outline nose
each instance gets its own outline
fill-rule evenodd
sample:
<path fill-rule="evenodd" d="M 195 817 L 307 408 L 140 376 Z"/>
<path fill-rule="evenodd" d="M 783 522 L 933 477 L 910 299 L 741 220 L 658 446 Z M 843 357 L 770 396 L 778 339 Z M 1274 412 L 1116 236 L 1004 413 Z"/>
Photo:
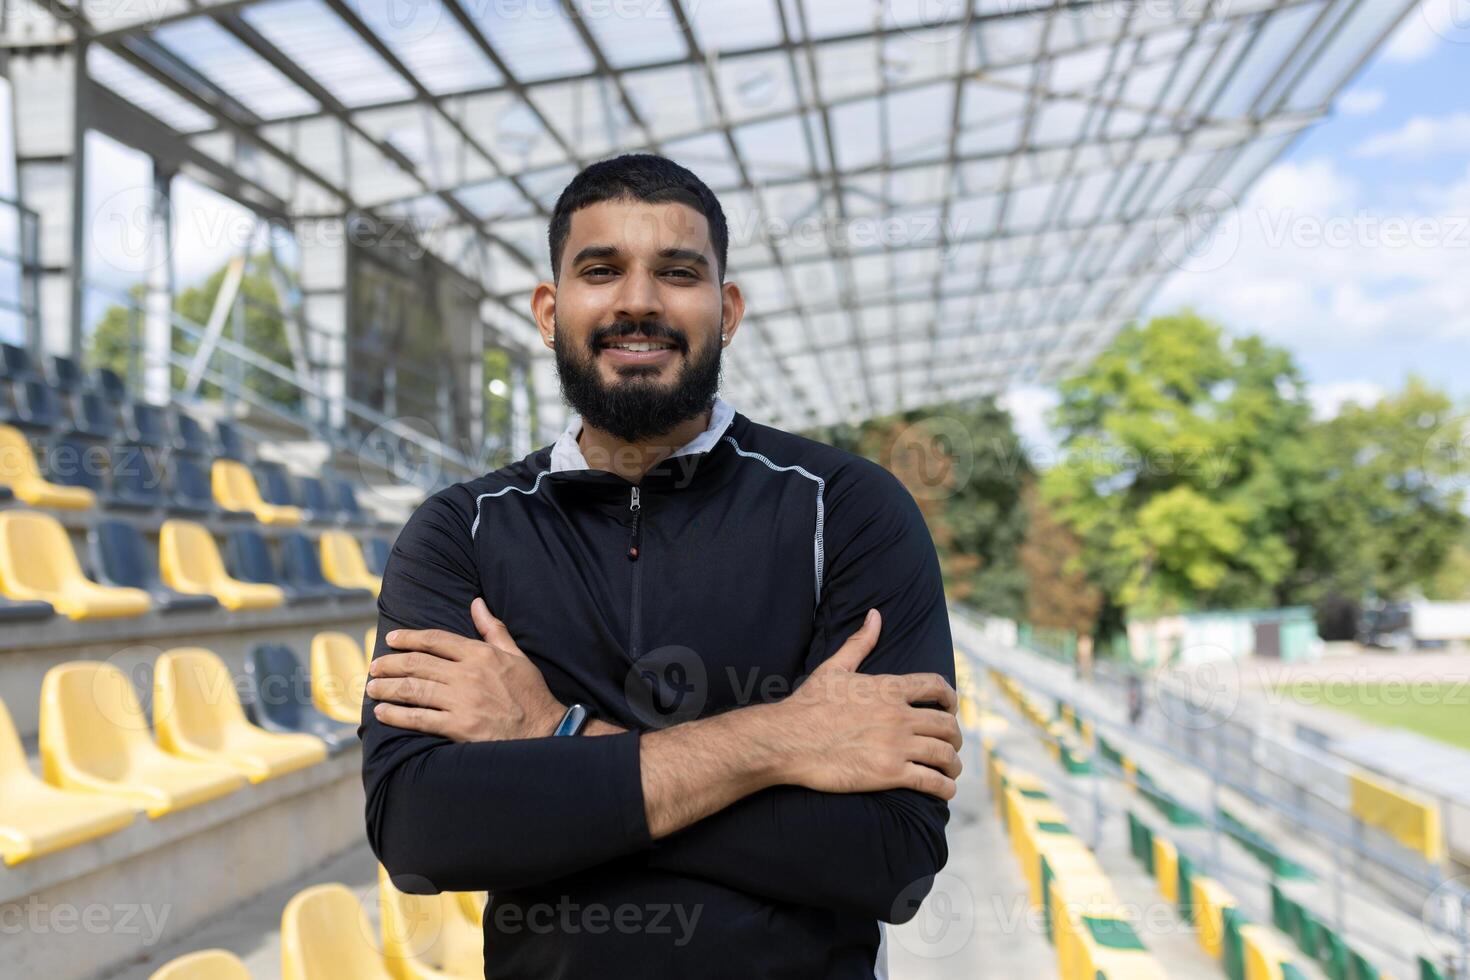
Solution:
<path fill-rule="evenodd" d="M 617 318 L 638 322 L 648 320 L 660 320 L 664 312 L 662 301 L 654 276 L 643 270 L 634 269 L 620 279 L 614 312 Z"/>

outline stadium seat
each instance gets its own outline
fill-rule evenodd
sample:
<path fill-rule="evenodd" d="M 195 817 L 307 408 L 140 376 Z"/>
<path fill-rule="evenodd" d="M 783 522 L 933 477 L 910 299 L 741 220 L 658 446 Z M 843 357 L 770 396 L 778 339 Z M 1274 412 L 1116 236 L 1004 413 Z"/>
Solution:
<path fill-rule="evenodd" d="M 269 503 L 279 506 L 299 506 L 292 484 L 292 478 L 283 464 L 271 461 L 258 461 L 253 468 L 261 496 Z"/>
<path fill-rule="evenodd" d="M 65 428 L 63 414 L 57 394 L 45 382 L 35 379 L 26 379 L 14 381 L 12 387 L 15 411 L 15 423 L 19 426 L 39 431 L 48 431 Z"/>
<path fill-rule="evenodd" d="M 329 753 L 335 755 L 358 743 L 354 727 L 347 727 L 318 711 L 313 704 L 310 677 L 304 665 L 289 647 L 279 644 L 261 644 L 252 649 L 247 659 L 242 698 L 249 720 L 270 732 L 304 733 L 316 736 L 326 743 Z M 353 726 L 361 720 L 354 719 Z"/>
<path fill-rule="evenodd" d="M 484 938 L 480 930 L 469 922 L 460 909 L 458 893 L 408 894 L 396 888 L 382 864 L 378 868 L 378 894 L 383 954 L 389 970 L 397 980 L 481 980 L 485 972 L 483 953 Z"/>
<path fill-rule="evenodd" d="M 104 398 L 115 405 L 120 405 L 127 401 L 127 394 L 126 387 L 121 377 L 113 370 L 104 367 L 95 369 L 93 373 L 93 386 Z"/>
<path fill-rule="evenodd" d="M 350 635 L 335 631 L 322 631 L 314 636 L 310 647 L 311 687 L 313 703 L 320 712 L 343 724 L 360 724 L 367 678 L 365 661 L 362 650 Z"/>
<path fill-rule="evenodd" d="M 321 565 L 327 580 L 342 587 L 369 589 L 375 597 L 381 590 L 381 578 L 369 572 L 362 550 L 355 538 L 343 531 L 328 530 L 322 532 L 320 539 Z"/>
<path fill-rule="evenodd" d="M 163 613 L 217 608 L 220 604 L 212 595 L 180 593 L 164 585 L 157 571 L 158 563 L 150 552 L 139 529 L 133 525 L 119 520 L 103 520 L 89 530 L 88 537 L 92 565 L 100 582 L 105 585 L 138 589 L 147 593 L 154 607 Z"/>
<path fill-rule="evenodd" d="M 377 626 L 371 626 L 366 630 L 364 647 L 365 657 L 365 663 L 370 665 L 374 657 L 376 645 Z"/>
<path fill-rule="evenodd" d="M 391 552 L 391 543 L 388 539 L 378 536 L 368 537 L 365 543 L 364 554 L 367 567 L 372 574 L 382 577 L 388 558 Z"/>
<path fill-rule="evenodd" d="M 48 602 L 36 600 L 26 601 L 16 601 L 0 595 L 0 623 L 12 623 L 45 619 L 55 615 L 55 610 Z"/>
<path fill-rule="evenodd" d="M 171 519 L 163 523 L 160 534 L 160 564 L 163 580 L 174 589 L 185 593 L 212 595 L 229 610 L 263 609 L 277 607 L 286 600 L 282 592 L 277 586 L 239 581 L 228 574 L 213 537 L 205 527 L 193 522 Z"/>
<path fill-rule="evenodd" d="M 221 766 L 182 760 L 164 753 L 149 736 L 147 721 L 128 676 L 116 667 L 103 662 L 81 661 L 60 664 L 47 672 L 41 686 L 40 747 L 46 781 L 60 787 L 127 799 L 154 818 L 237 791 L 246 781 L 237 772 Z"/>
<path fill-rule="evenodd" d="M 216 516 L 229 519 L 250 520 L 254 516 L 247 511 L 224 510 L 215 502 L 208 472 L 203 467 L 200 461 L 188 455 L 176 452 L 169 457 L 170 480 L 172 492 L 166 504 L 171 513 Z"/>
<path fill-rule="evenodd" d="M 18 379 L 30 377 L 34 375 L 30 353 L 23 347 L 3 342 L 0 346 L 0 376 L 11 379 Z"/>
<path fill-rule="evenodd" d="M 374 932 L 356 895 L 343 884 L 330 883 L 310 887 L 293 896 L 284 909 L 281 922 L 282 980 L 394 980 L 371 938 Z"/>
<path fill-rule="evenodd" d="M 165 408 L 145 402 L 135 402 L 125 410 L 127 417 L 126 434 L 129 441 L 159 449 L 171 448 L 173 443 L 169 436 Z"/>
<path fill-rule="evenodd" d="M 130 510 L 151 509 L 152 504 L 129 497 L 120 497 L 107 488 L 106 481 L 115 472 L 114 459 L 108 446 L 74 435 L 63 435 L 55 438 L 45 457 L 48 464 L 48 475 L 55 484 L 86 489 L 106 508 L 116 510 Z"/>
<path fill-rule="evenodd" d="M 223 949 L 209 949 L 190 953 L 172 960 L 150 975 L 149 980 L 252 980 L 249 971 L 241 960 L 233 954 Z"/>
<path fill-rule="evenodd" d="M 174 419 L 178 435 L 177 446 L 181 451 L 197 457 L 211 457 L 218 454 L 213 441 L 204 428 L 193 416 L 182 410 L 175 408 Z"/>
<path fill-rule="evenodd" d="M 218 420 L 215 425 L 215 432 L 220 449 L 220 456 L 226 459 L 243 463 L 248 463 L 251 458 L 250 450 L 244 437 L 234 424 L 225 420 Z"/>
<path fill-rule="evenodd" d="M 366 525 L 374 522 L 359 503 L 354 486 L 350 481 L 339 479 L 332 479 L 329 490 L 336 498 L 338 511 L 347 523 L 357 525 Z"/>
<path fill-rule="evenodd" d="M 293 506 L 281 506 L 268 503 L 261 495 L 254 477 L 242 462 L 230 459 L 217 459 L 212 463 L 211 482 L 216 502 L 225 509 L 252 512 L 261 523 L 276 526 L 294 526 L 300 523 L 302 518 L 301 511 Z"/>
<path fill-rule="evenodd" d="M 59 613 L 75 620 L 129 617 L 146 613 L 151 606 L 147 593 L 138 589 L 103 586 L 88 580 L 83 573 L 66 531 L 54 517 L 36 512 L 12 510 L 0 513 L 0 591 L 12 599 L 47 602 Z"/>
<path fill-rule="evenodd" d="M 152 707 L 154 726 L 160 747 L 178 757 L 230 767 L 244 773 L 253 784 L 321 762 L 328 756 L 325 744 L 313 735 L 272 733 L 248 723 L 228 668 L 218 656 L 204 648 L 177 648 L 160 654 L 155 669 Z"/>
<path fill-rule="evenodd" d="M 458 899 L 461 913 L 477 930 L 482 928 L 484 912 L 488 905 L 489 895 L 487 891 L 476 891 L 474 892 L 460 892 L 454 893 Z"/>
<path fill-rule="evenodd" d="M 109 441 L 116 437 L 118 429 L 116 414 L 113 408 L 97 393 L 90 391 L 81 391 L 72 396 L 73 427 L 76 432 L 89 438 L 104 441 Z"/>
<path fill-rule="evenodd" d="M 242 529 L 230 533 L 227 539 L 227 553 L 229 566 L 236 578 L 248 582 L 273 585 L 280 588 L 288 604 L 296 604 L 326 601 L 334 596 L 323 589 L 303 588 L 287 583 L 279 571 L 270 550 L 269 544 L 260 532 L 252 529 Z"/>
<path fill-rule="evenodd" d="M 29 442 L 22 432 L 11 426 L 0 424 L 0 483 L 8 487 L 18 499 L 28 504 L 55 509 L 90 509 L 96 505 L 96 496 L 87 488 L 61 485 L 49 481 L 43 477 Z"/>
<path fill-rule="evenodd" d="M 8 866 L 111 833 L 132 824 L 136 811 L 126 803 L 85 794 L 69 793 L 46 784 L 31 771 L 14 723 L 4 703 L 0 700 L 0 795 L 5 805 L 0 811 L 0 858 Z"/>
<path fill-rule="evenodd" d="M 164 492 L 164 484 L 160 460 L 162 451 L 156 448 L 134 444 L 124 444 L 114 448 L 112 452 L 111 494 L 114 499 L 136 509 L 156 509 L 164 507 L 168 502 Z"/>
<path fill-rule="evenodd" d="M 334 523 L 339 519 L 338 507 L 330 498 L 322 481 L 315 477 L 306 476 L 298 479 L 297 484 L 301 497 L 301 502 L 305 518 L 314 523 Z"/>
<path fill-rule="evenodd" d="M 293 588 L 317 592 L 336 598 L 369 598 L 373 594 L 367 588 L 348 588 L 328 582 L 323 572 L 315 545 L 300 532 L 291 532 L 282 535 L 279 540 L 282 556 L 282 568 L 285 581 Z"/>
<path fill-rule="evenodd" d="M 59 355 L 53 355 L 47 359 L 47 381 L 53 389 L 70 393 L 81 390 L 85 383 L 83 372 L 75 359 Z"/>

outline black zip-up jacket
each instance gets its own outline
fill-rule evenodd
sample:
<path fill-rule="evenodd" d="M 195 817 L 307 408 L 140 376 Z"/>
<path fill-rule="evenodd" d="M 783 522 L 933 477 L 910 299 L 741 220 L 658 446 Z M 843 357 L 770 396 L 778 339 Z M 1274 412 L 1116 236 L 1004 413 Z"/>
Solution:
<path fill-rule="evenodd" d="M 886 974 L 880 921 L 907 921 L 947 860 L 945 802 L 913 791 L 834 795 L 791 786 L 767 788 L 662 841 L 651 841 L 644 812 L 637 745 L 642 730 L 784 696 L 853 634 L 870 606 L 883 614 L 881 637 L 861 669 L 870 673 L 938 672 L 953 682 L 953 648 L 936 552 L 914 499 L 887 470 L 859 456 L 752 421 L 717 400 L 710 430 L 634 484 L 611 473 L 585 468 L 570 428 L 559 440 L 500 470 L 439 492 L 419 507 L 394 544 L 379 600 L 377 656 L 387 651 L 383 636 L 393 628 L 437 628 L 476 637 L 468 607 L 482 595 L 563 703 L 585 702 L 598 716 L 630 729 L 627 734 L 461 743 L 383 724 L 365 697 L 361 728 L 367 830 L 372 849 L 402 889 L 420 893 L 487 889 L 494 893 L 485 920 L 486 978 L 871 978 Z"/>

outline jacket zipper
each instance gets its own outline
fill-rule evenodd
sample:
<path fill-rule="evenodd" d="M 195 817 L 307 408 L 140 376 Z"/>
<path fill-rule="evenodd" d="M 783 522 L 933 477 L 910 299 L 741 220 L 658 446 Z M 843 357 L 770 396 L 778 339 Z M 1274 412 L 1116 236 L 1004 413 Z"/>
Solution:
<path fill-rule="evenodd" d="M 641 548 L 641 511 L 640 488 L 634 485 L 631 489 L 629 508 L 632 513 L 632 526 L 627 554 L 632 566 L 629 653 L 631 659 L 637 659 L 641 642 L 641 565 L 638 560 Z"/>

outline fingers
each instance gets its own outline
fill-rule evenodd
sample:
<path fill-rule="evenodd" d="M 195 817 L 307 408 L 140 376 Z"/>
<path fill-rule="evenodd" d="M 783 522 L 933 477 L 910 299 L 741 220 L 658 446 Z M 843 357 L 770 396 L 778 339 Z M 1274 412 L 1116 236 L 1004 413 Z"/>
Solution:
<path fill-rule="evenodd" d="M 385 639 L 390 647 L 400 650 L 424 651 L 446 659 L 458 661 L 467 655 L 467 644 L 478 642 L 441 630 L 409 630 L 399 629 L 388 632 Z"/>
<path fill-rule="evenodd" d="M 963 736 L 960 724 L 954 715 L 945 711 L 929 708 L 911 708 L 912 730 L 914 734 L 943 740 L 958 750 L 963 747 Z"/>
<path fill-rule="evenodd" d="M 921 673 L 902 676 L 903 689 L 906 699 L 911 703 L 937 703 L 945 712 L 956 712 L 958 701 L 957 694 L 945 678 L 936 673 Z"/>
<path fill-rule="evenodd" d="M 476 627 L 484 641 L 508 653 L 524 656 L 510 634 L 504 622 L 493 615 L 482 598 L 478 597 L 471 603 L 471 615 Z"/>
<path fill-rule="evenodd" d="M 449 686 L 441 683 L 410 677 L 392 677 L 388 678 L 375 678 L 367 682 L 365 691 L 368 696 L 379 701 L 389 701 L 406 705 L 442 710 L 448 707 Z"/>
<path fill-rule="evenodd" d="M 449 717 L 445 712 L 417 707 L 409 707 L 383 703 L 374 706 L 375 717 L 381 722 L 395 727 L 448 737 L 448 723 Z"/>
<path fill-rule="evenodd" d="M 881 629 L 881 616 L 877 609 L 869 609 L 861 627 L 848 638 L 840 648 L 818 667 L 814 673 L 829 670 L 855 672 L 875 646 Z"/>
<path fill-rule="evenodd" d="M 437 656 L 416 652 L 386 654 L 377 658 L 369 665 L 368 673 L 370 677 L 415 677 L 442 683 L 451 683 L 451 673 L 445 669 L 443 660 Z"/>
<path fill-rule="evenodd" d="M 911 762 L 906 765 L 904 772 L 904 787 L 928 794 L 947 801 L 953 799 L 956 793 L 956 781 L 935 768 L 917 763 Z"/>
<path fill-rule="evenodd" d="M 962 762 L 954 746 L 944 740 L 922 736 L 914 736 L 909 744 L 909 758 L 911 762 L 916 762 L 941 772 L 951 780 L 957 780 L 962 770 Z"/>

